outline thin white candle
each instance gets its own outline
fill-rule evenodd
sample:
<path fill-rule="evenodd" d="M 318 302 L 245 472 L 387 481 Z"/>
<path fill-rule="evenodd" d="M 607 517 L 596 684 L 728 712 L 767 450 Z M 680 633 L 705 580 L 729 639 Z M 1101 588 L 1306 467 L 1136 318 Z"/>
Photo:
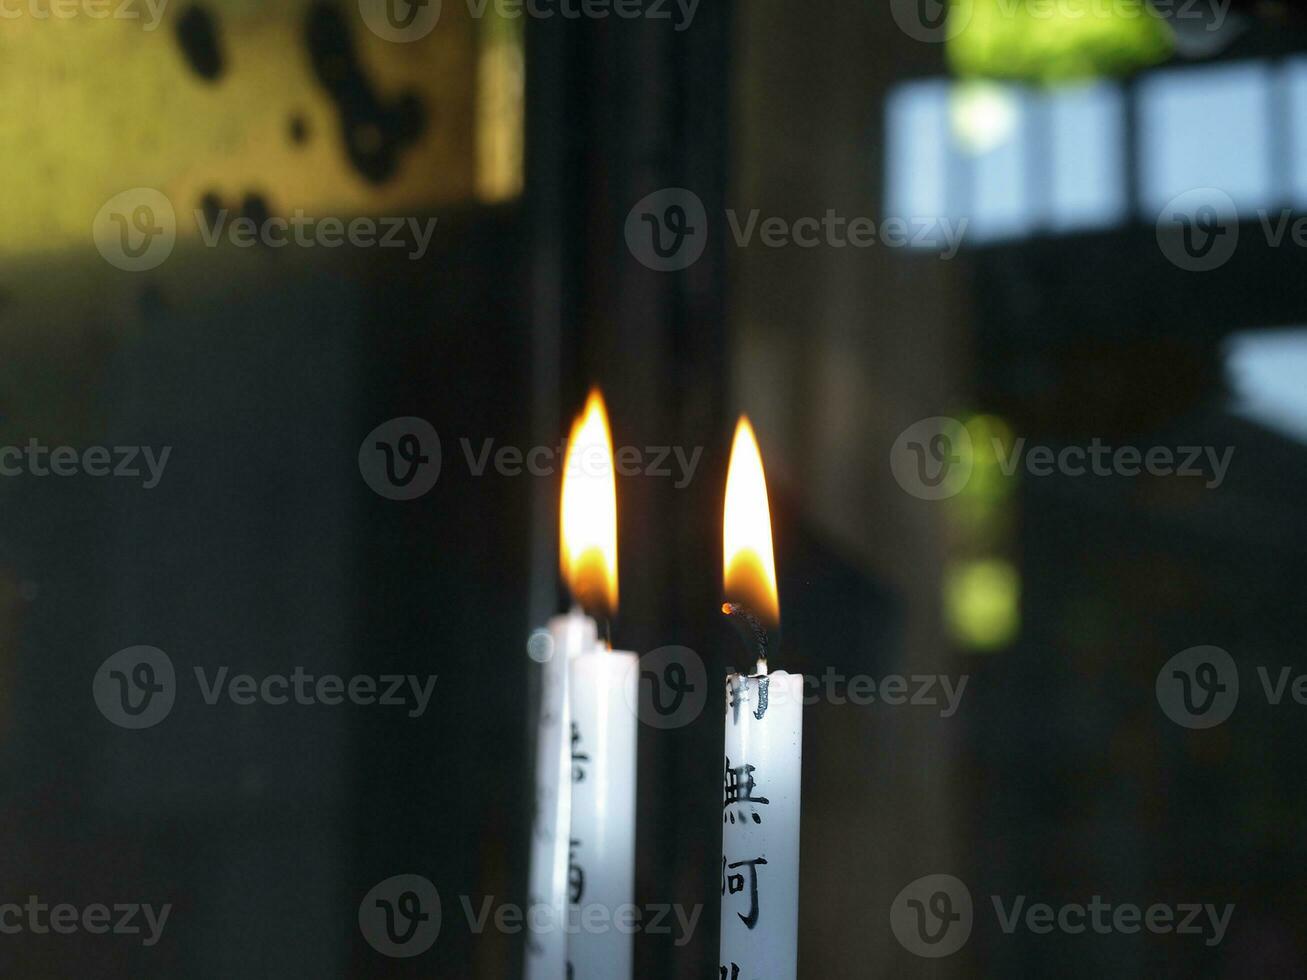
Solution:
<path fill-rule="evenodd" d="M 526 946 L 525 973 L 527 980 L 562 980 L 566 976 L 569 850 L 568 845 L 571 805 L 571 719 L 567 693 L 571 660 L 596 646 L 598 629 L 594 620 L 575 609 L 567 615 L 551 618 L 548 628 L 548 647 L 541 671 L 541 703 L 537 735 L 536 808 L 532 836 L 529 901 L 533 908 L 545 907 L 549 914 L 533 918 Z"/>
<path fill-rule="evenodd" d="M 638 657 L 633 653 L 596 649 L 571 661 L 572 752 L 571 873 L 569 959 L 571 980 L 627 980 L 632 976 L 633 936 L 624 910 L 633 903 L 634 889 L 637 717 L 630 707 L 638 696 Z"/>
<path fill-rule="evenodd" d="M 726 705 L 724 777 L 721 933 L 721 976 L 727 980 L 793 980 L 797 975 L 799 851 L 803 676 L 779 671 L 768 675 L 729 675 L 726 686 Z"/>
<path fill-rule="evenodd" d="M 634 654 L 613 652 L 596 642 L 593 620 L 575 613 L 554 622 L 555 638 L 566 637 L 565 655 L 547 668 L 546 710 L 554 707 L 549 731 L 542 734 L 539 768 L 545 774 L 536 796 L 552 816 L 552 827 L 540 825 L 531 878 L 533 894 L 546 896 L 562 936 L 551 930 L 528 942 L 528 978 L 537 980 L 631 980 L 632 936 L 619 917 L 634 897 L 635 798 L 637 717 L 628 705 L 635 703 L 638 660 Z M 593 390 L 569 435 L 560 507 L 560 569 L 577 604 L 608 618 L 616 611 L 618 597 L 615 470 L 606 410 L 598 390 Z"/>
<path fill-rule="evenodd" d="M 765 476 L 757 441 L 747 419 L 741 418 L 736 430 L 727 477 L 723 526 L 723 574 L 728 601 L 722 609 L 747 625 L 746 637 L 758 647 L 757 672 L 749 677 L 735 672 L 727 677 L 722 799 L 723 853 L 721 868 L 721 980 L 795 980 L 797 973 L 803 676 L 782 671 L 767 673 L 768 629 L 779 625 L 779 607 Z"/>

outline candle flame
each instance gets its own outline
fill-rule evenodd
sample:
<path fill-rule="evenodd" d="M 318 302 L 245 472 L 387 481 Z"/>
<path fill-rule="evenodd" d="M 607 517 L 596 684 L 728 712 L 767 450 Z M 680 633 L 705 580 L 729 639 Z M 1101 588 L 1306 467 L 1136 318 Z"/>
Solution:
<path fill-rule="evenodd" d="M 575 418 L 568 441 L 560 506 L 560 562 L 562 575 L 575 601 L 593 615 L 609 617 L 616 613 L 618 598 L 616 494 L 612 443 L 606 409 L 600 391 L 596 387 L 590 391 L 583 412 Z"/>
<path fill-rule="evenodd" d="M 741 416 L 735 432 L 726 484 L 723 526 L 724 587 L 727 599 L 744 605 L 766 626 L 773 628 L 779 625 L 779 603 L 774 561 L 770 512 L 763 463 L 755 435 L 747 417 Z"/>

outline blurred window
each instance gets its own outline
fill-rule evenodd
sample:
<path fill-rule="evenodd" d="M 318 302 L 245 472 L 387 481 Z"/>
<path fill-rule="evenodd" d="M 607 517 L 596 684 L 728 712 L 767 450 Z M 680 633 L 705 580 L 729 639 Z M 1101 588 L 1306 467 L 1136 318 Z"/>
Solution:
<path fill-rule="evenodd" d="M 1120 226 L 1130 218 L 1129 173 L 1138 173 L 1138 221 L 1150 225 L 1169 200 L 1195 188 L 1213 188 L 1214 202 L 1229 201 L 1245 219 L 1285 204 L 1307 209 L 1307 58 L 1293 58 L 1279 65 L 1255 61 L 1155 71 L 1142 76 L 1133 97 L 1116 81 L 1043 89 L 1007 83 L 927 79 L 899 85 L 888 98 L 885 218 L 968 220 L 964 241 L 974 245 L 1013 240 L 1039 233 L 1071 234 Z M 1128 97 L 1136 98 L 1139 140 L 1134 168 L 1127 157 Z"/>
<path fill-rule="evenodd" d="M 1307 375 L 1307 328 L 1241 332 L 1229 338 L 1225 351 L 1226 368 L 1233 399 L 1233 412 L 1289 437 L 1307 442 L 1307 387 L 1303 380 Z"/>

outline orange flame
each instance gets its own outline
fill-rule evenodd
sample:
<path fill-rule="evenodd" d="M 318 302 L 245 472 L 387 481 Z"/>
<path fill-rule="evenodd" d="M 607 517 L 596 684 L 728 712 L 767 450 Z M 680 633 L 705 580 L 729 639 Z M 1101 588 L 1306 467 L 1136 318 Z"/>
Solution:
<path fill-rule="evenodd" d="M 747 417 L 741 416 L 736 428 L 727 476 L 724 507 L 723 532 L 724 587 L 727 599 L 745 605 L 766 625 L 773 628 L 779 624 L 779 602 L 774 561 L 770 512 L 763 463 L 755 435 Z"/>
<path fill-rule="evenodd" d="M 616 492 L 612 442 L 606 410 L 601 392 L 596 388 L 589 393 L 584 410 L 575 419 L 568 439 L 560 508 L 560 559 L 561 571 L 575 601 L 591 614 L 610 617 L 616 612 L 618 599 Z"/>

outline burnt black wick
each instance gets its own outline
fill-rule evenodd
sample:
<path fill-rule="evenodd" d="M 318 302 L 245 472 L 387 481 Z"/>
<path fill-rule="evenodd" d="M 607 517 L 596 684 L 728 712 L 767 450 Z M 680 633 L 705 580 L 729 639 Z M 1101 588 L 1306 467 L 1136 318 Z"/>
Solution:
<path fill-rule="evenodd" d="M 740 634 L 746 645 L 755 650 L 760 665 L 764 668 L 768 658 L 769 632 L 754 612 L 742 603 L 724 602 L 721 610 L 730 620 Z"/>

